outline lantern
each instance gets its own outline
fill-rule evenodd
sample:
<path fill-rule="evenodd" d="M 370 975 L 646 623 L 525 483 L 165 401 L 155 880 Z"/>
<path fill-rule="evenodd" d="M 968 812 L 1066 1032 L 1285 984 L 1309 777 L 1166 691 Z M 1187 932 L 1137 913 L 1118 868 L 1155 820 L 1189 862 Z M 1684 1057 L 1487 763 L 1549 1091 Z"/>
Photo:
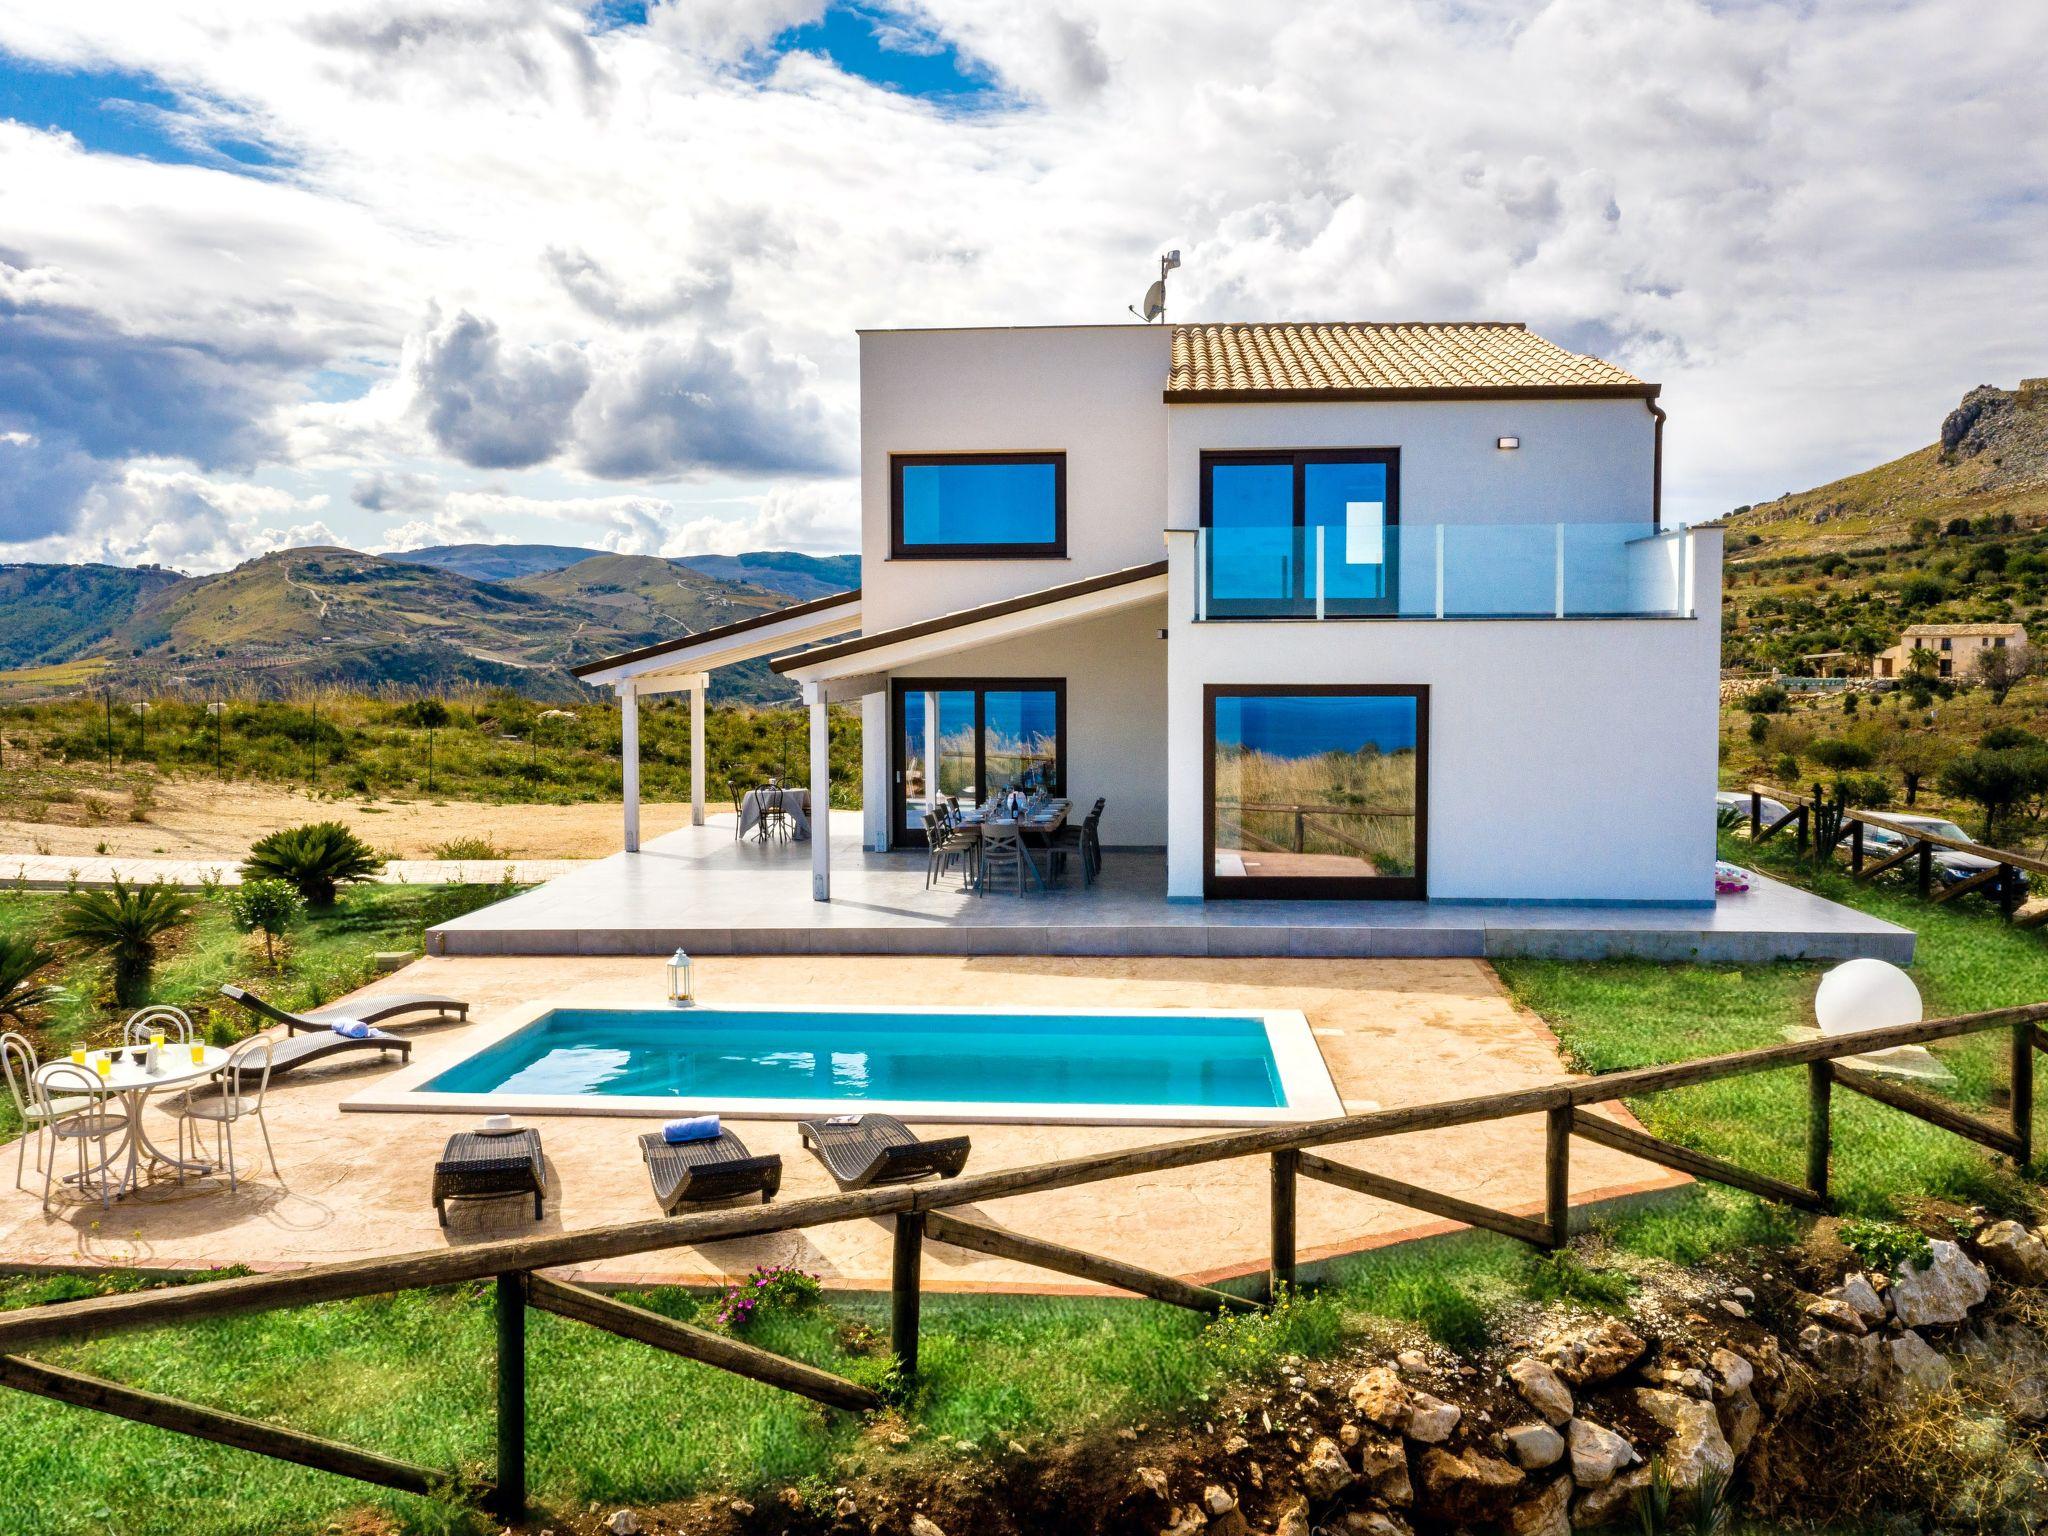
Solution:
<path fill-rule="evenodd" d="M 694 1002 L 694 968 L 692 959 L 679 947 L 666 966 L 669 999 L 675 1006 L 691 1006 Z"/>

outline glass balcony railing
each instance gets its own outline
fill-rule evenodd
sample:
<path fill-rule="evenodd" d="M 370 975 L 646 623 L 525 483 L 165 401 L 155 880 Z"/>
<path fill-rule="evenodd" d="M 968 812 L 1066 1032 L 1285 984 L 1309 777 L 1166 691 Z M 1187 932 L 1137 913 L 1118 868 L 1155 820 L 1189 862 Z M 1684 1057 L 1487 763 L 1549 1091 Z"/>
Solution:
<path fill-rule="evenodd" d="M 1683 528 L 1660 532 L 1647 523 L 1590 522 L 1381 525 L 1362 519 L 1353 527 L 1336 523 L 1308 528 L 1210 527 L 1196 533 L 1197 615 L 1199 620 L 1380 618 L 1421 619 L 1656 617 L 1689 616 L 1692 581 L 1691 540 Z"/>

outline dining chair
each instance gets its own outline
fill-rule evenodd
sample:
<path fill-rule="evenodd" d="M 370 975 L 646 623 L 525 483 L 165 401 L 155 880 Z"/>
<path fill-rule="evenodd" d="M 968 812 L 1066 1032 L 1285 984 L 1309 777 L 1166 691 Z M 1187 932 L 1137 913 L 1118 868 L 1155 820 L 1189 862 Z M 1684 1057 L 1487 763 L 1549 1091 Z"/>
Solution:
<path fill-rule="evenodd" d="M 256 1119 L 275 1177 L 282 1178 L 268 1134 L 263 1108 L 272 1066 L 273 1046 L 268 1037 L 254 1036 L 235 1049 L 215 1082 L 187 1091 L 167 1108 L 179 1121 L 179 1163 L 185 1163 L 185 1130 L 190 1121 L 212 1122 L 215 1126 L 217 1161 L 224 1161 L 229 1173 L 231 1192 L 239 1187 L 233 1135 L 234 1124 L 247 1117 Z M 192 1129 L 196 1149 L 200 1132 L 196 1125 Z M 253 1077 L 255 1085 L 252 1093 L 249 1086 Z"/>
<path fill-rule="evenodd" d="M 123 1040 L 126 1045 L 147 1044 L 151 1033 L 162 1032 L 168 1041 L 187 1045 L 193 1038 L 194 1030 L 191 1018 L 181 1010 L 167 1005 L 152 1005 L 133 1014 L 124 1025 Z"/>
<path fill-rule="evenodd" d="M 1029 864 L 1033 878 L 1043 887 L 1043 880 L 1022 840 L 1020 825 L 1016 821 L 989 821 L 982 822 L 975 882 L 977 894 L 984 894 L 994 878 L 1008 877 L 1013 880 L 1016 892 L 1021 895 L 1024 891 L 1025 867 Z"/>
<path fill-rule="evenodd" d="M 97 1181 L 103 1211 L 111 1206 L 107 1143 L 131 1129 L 126 1115 L 105 1110 L 101 1101 L 105 1091 L 96 1074 L 86 1067 L 67 1061 L 49 1064 L 34 1078 L 38 1115 L 55 1140 L 46 1166 L 42 1208 L 48 1213 L 55 1172 L 64 1142 L 69 1141 L 77 1147 L 77 1185 L 84 1193 L 92 1181 L 86 1150 L 88 1142 L 98 1145 Z M 82 1096 L 84 1108 L 65 1108 L 77 1105 Z"/>
<path fill-rule="evenodd" d="M 17 1140 L 17 1188 L 24 1188 L 25 1158 L 28 1142 L 33 1138 L 36 1144 L 38 1171 L 44 1168 L 44 1138 L 49 1124 L 37 1089 L 35 1075 L 39 1062 L 32 1042 L 20 1032 L 0 1033 L 0 1074 L 4 1074 L 7 1090 L 22 1128 Z M 61 1117 L 92 1107 L 91 1097 L 68 1097 L 55 1102 L 56 1113 Z"/>
<path fill-rule="evenodd" d="M 1105 802 L 1100 797 L 1080 823 L 1067 823 L 1051 840 L 1056 875 L 1070 854 L 1080 859 L 1085 888 L 1091 885 L 1100 872 L 1101 864 L 1099 825 Z"/>
<path fill-rule="evenodd" d="M 925 830 L 928 842 L 928 860 L 926 888 L 930 889 L 956 863 L 961 867 L 964 885 L 972 880 L 980 839 L 977 834 L 956 825 L 941 806 L 936 806 L 926 815 Z"/>

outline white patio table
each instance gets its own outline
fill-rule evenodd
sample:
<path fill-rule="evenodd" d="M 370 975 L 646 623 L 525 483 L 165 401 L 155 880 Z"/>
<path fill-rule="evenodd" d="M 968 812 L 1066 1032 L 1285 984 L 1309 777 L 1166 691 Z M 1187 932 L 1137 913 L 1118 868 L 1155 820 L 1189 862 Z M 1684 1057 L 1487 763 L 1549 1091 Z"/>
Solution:
<path fill-rule="evenodd" d="M 780 809 L 793 820 L 792 841 L 807 841 L 811 836 L 810 815 L 811 804 L 809 789 L 793 786 L 780 791 Z M 738 808 L 738 837 L 744 838 L 760 821 L 769 802 L 769 797 L 778 791 L 755 789 L 746 792 Z"/>
<path fill-rule="evenodd" d="M 100 1078 L 93 1061 L 108 1052 L 90 1052 L 82 1070 L 99 1080 L 96 1096 L 118 1105 L 128 1124 L 118 1144 L 104 1149 L 101 1161 L 85 1176 L 106 1179 L 116 1163 L 126 1159 L 119 1185 L 111 1193 L 118 1199 L 133 1191 L 139 1181 L 142 1157 L 187 1172 L 206 1174 L 211 1164 L 183 1161 L 152 1143 L 144 1127 L 143 1110 L 148 1094 L 159 1089 L 185 1086 L 217 1076 L 227 1064 L 229 1052 L 221 1047 L 201 1046 L 199 1062 L 192 1059 L 192 1047 L 172 1040 L 157 1050 L 157 1070 L 151 1073 L 146 1064 L 147 1046 L 118 1050 L 108 1074 Z M 87 1091 L 77 1075 L 79 1068 L 66 1057 L 44 1063 L 37 1071 L 38 1082 L 56 1066 L 70 1069 L 57 1078 L 55 1092 L 60 1096 L 82 1095 Z M 131 1049 L 144 1050 L 145 1063 L 131 1060 Z M 64 1183 L 79 1184 L 81 1175 L 66 1175 Z"/>

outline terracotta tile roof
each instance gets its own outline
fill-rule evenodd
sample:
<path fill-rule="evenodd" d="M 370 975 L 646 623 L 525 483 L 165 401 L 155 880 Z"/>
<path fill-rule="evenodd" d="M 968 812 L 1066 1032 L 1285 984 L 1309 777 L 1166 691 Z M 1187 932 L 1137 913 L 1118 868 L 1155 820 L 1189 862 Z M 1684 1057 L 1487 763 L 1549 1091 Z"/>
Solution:
<path fill-rule="evenodd" d="M 2023 624 L 2009 622 L 1983 622 L 1979 623 L 1925 623 L 1908 626 L 1903 632 L 1906 638 L 1919 637 L 2009 637 L 2026 633 Z"/>
<path fill-rule="evenodd" d="M 1196 324 L 1175 326 L 1167 400 L 1323 397 L 1401 398 L 1453 394 L 1484 396 L 1568 394 L 1652 398 L 1659 389 L 1602 360 L 1568 351 L 1515 323 L 1440 323 Z"/>

